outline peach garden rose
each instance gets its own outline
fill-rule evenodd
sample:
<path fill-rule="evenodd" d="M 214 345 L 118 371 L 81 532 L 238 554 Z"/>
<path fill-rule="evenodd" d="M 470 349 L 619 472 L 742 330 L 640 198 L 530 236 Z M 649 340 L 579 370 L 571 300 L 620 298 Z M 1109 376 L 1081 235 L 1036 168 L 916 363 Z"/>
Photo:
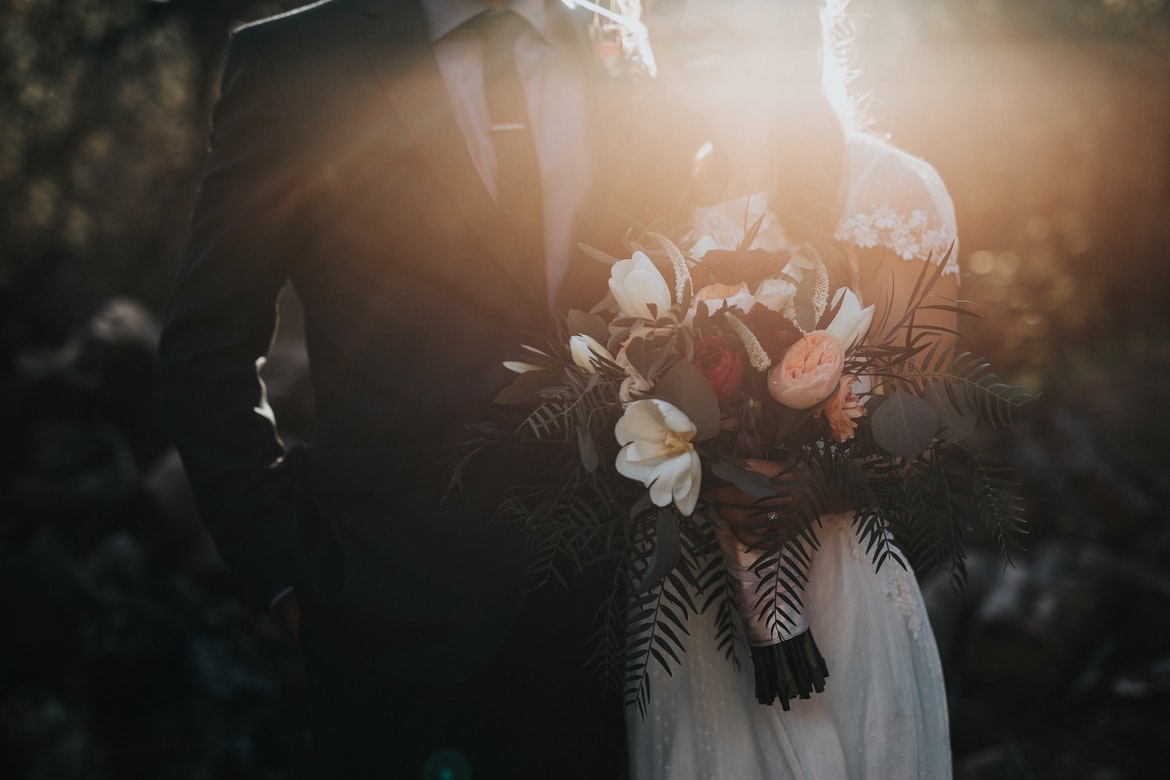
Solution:
<path fill-rule="evenodd" d="M 836 337 L 825 331 L 812 331 L 790 346 L 779 361 L 769 371 L 767 381 L 768 392 L 778 403 L 796 410 L 810 409 L 825 400 L 838 389 L 844 365 L 844 349 Z"/>

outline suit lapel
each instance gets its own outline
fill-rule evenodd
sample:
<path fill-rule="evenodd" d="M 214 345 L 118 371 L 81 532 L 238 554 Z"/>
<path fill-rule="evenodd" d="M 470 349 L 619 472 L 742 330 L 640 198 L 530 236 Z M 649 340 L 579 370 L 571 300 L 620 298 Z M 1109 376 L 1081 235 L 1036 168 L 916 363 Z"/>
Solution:
<path fill-rule="evenodd" d="M 487 248 L 491 259 L 522 295 L 532 287 L 510 259 L 517 251 L 503 224 L 496 205 L 484 186 L 473 164 L 464 138 L 454 118 L 448 96 L 417 3 L 400 3 L 393 0 L 368 0 L 358 32 L 359 42 L 399 120 L 441 183 L 450 201 Z"/>

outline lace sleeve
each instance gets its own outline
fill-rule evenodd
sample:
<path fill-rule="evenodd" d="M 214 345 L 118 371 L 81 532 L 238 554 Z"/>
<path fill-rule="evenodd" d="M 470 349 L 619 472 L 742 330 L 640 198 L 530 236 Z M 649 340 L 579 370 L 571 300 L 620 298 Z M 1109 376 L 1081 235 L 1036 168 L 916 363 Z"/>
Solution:
<path fill-rule="evenodd" d="M 850 183 L 842 216 L 835 233 L 836 239 L 862 248 L 885 247 L 906 260 L 940 261 L 954 242 L 955 247 L 947 261 L 945 273 L 959 275 L 957 232 L 953 203 L 939 175 L 931 165 L 922 160 L 871 137 L 857 136 L 850 139 L 848 159 Z"/>

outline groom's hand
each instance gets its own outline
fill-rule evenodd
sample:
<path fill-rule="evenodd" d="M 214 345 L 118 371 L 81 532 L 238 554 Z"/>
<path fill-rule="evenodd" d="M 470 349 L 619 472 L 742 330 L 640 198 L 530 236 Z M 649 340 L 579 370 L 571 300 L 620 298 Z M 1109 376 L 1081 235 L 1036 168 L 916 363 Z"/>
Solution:
<path fill-rule="evenodd" d="M 275 603 L 273 609 L 280 621 L 289 632 L 295 641 L 299 641 L 299 631 L 300 613 L 299 602 L 294 591 L 290 591 Z"/>

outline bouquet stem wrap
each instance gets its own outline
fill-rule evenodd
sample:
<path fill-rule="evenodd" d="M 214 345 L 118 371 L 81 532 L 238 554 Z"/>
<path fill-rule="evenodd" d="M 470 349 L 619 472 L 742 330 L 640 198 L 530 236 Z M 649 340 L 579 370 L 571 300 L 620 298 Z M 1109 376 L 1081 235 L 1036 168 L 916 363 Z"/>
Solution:
<path fill-rule="evenodd" d="M 790 700 L 796 698 L 809 699 L 813 692 L 823 693 L 828 670 L 803 613 L 796 605 L 803 603 L 803 585 L 776 568 L 774 582 L 764 586 L 765 575 L 755 567 L 767 550 L 752 549 L 739 540 L 730 526 L 713 513 L 713 518 L 724 564 L 735 585 L 735 594 L 750 648 L 755 675 L 755 694 L 761 704 L 770 705 L 778 698 L 784 711 L 790 710 Z M 787 595 L 791 604 L 785 602 L 781 595 Z"/>

